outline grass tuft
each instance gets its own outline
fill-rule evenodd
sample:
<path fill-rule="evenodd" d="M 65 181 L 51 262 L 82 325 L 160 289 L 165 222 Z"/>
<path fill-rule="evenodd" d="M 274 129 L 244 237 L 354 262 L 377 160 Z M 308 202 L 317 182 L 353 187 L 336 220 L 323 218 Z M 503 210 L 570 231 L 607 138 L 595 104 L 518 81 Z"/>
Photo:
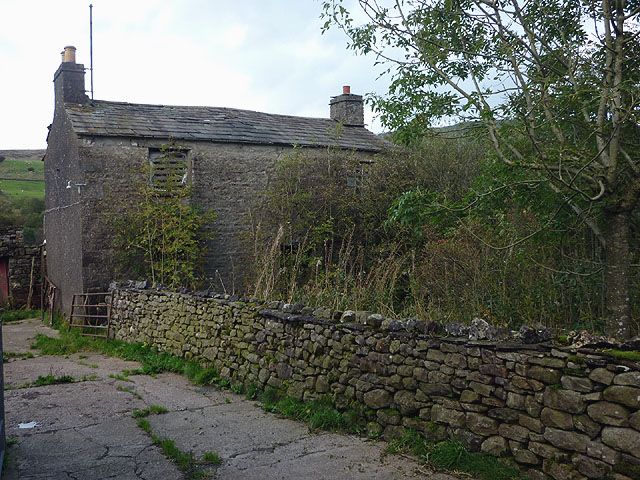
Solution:
<path fill-rule="evenodd" d="M 149 421 L 145 418 L 139 418 L 137 421 L 137 426 L 147 433 L 151 435 L 151 426 Z"/>
<path fill-rule="evenodd" d="M 119 391 L 123 392 L 128 393 L 141 400 L 142 400 L 142 396 L 136 392 L 134 388 L 129 386 L 118 385 L 116 388 Z"/>
<path fill-rule="evenodd" d="M 158 415 L 167 413 L 168 409 L 160 405 L 153 404 L 143 409 L 134 409 L 131 415 L 135 418 L 144 418 L 150 415 Z"/>
<path fill-rule="evenodd" d="M 202 455 L 202 459 L 201 462 L 213 465 L 219 465 L 223 462 L 220 456 L 217 452 L 210 451 L 207 451 Z"/>
<path fill-rule="evenodd" d="M 73 377 L 69 375 L 55 376 L 50 374 L 45 376 L 40 376 L 31 384 L 34 386 L 43 386 L 59 384 L 73 383 L 75 381 Z"/>
<path fill-rule="evenodd" d="M 253 400 L 257 398 L 258 394 L 258 389 L 256 385 L 255 384 L 251 384 L 246 388 L 245 397 L 248 400 Z"/>
<path fill-rule="evenodd" d="M 123 372 L 119 373 L 111 374 L 107 375 L 111 378 L 122 381 L 131 382 L 132 382 L 128 375 Z"/>

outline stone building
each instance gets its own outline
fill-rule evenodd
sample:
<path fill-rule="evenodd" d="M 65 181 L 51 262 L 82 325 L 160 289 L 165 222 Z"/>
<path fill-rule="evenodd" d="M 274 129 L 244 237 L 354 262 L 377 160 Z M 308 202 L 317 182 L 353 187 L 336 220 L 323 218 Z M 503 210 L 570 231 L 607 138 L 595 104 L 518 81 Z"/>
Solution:
<path fill-rule="evenodd" d="M 0 307 L 8 304 L 15 308 L 27 305 L 30 288 L 33 304 L 39 303 L 40 247 L 26 244 L 22 230 L 13 227 L 0 229 Z"/>
<path fill-rule="evenodd" d="M 207 248 L 205 272 L 228 291 L 241 288 L 243 273 L 243 236 L 249 227 L 248 214 L 259 192 L 265 189 L 274 164 L 294 147 L 303 148 L 308 155 L 322 155 L 328 147 L 346 150 L 367 160 L 384 147 L 384 142 L 364 127 L 362 96 L 351 94 L 348 87 L 330 101 L 330 118 L 310 118 L 271 114 L 227 108 L 136 104 L 88 99 L 85 90 L 85 66 L 75 63 L 75 47 L 65 47 L 61 64 L 54 76 L 55 110 L 45 158 L 47 269 L 49 278 L 57 288 L 60 309 L 68 311 L 72 294 L 106 287 L 113 278 L 113 253 L 109 251 L 111 231 L 105 218 L 114 212 L 112 199 L 130 196 L 134 188 L 136 169 L 153 162 L 159 151 L 170 142 L 174 151 L 179 152 L 184 178 L 192 183 L 193 203 L 216 211 L 217 218 L 212 228 L 214 235 Z"/>

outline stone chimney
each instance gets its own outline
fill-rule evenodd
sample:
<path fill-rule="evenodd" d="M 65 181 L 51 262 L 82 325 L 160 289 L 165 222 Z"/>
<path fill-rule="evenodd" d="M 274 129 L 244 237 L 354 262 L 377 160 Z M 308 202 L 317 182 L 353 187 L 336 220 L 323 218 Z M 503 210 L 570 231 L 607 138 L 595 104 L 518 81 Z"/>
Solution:
<path fill-rule="evenodd" d="M 342 95 L 332 97 L 330 101 L 330 118 L 347 126 L 364 126 L 364 110 L 363 99 L 361 95 L 350 94 L 350 86 L 343 86 L 343 91 Z"/>
<path fill-rule="evenodd" d="M 89 98 L 85 93 L 85 73 L 84 64 L 76 64 L 76 48 L 72 46 L 66 46 L 61 53 L 62 61 L 54 76 L 54 85 L 56 106 L 66 103 L 75 103 L 80 104 L 88 102 Z"/>

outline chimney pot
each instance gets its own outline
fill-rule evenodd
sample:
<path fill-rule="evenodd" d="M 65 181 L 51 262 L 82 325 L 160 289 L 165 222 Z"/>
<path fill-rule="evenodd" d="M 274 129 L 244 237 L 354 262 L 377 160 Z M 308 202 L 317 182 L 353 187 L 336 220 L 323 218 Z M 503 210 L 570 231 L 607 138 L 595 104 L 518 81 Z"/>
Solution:
<path fill-rule="evenodd" d="M 85 93 L 85 74 L 84 65 L 76 63 L 76 48 L 72 46 L 66 46 L 62 52 L 62 62 L 58 68 L 54 75 L 55 104 L 57 108 L 65 103 L 71 103 L 82 104 L 88 102 L 88 98 Z"/>
<path fill-rule="evenodd" d="M 351 93 L 349 84 L 342 87 L 342 88 L 344 96 L 345 95 L 349 95 Z"/>
<path fill-rule="evenodd" d="M 76 61 L 76 48 L 73 46 L 65 46 L 64 48 L 62 62 L 65 63 L 75 63 Z"/>

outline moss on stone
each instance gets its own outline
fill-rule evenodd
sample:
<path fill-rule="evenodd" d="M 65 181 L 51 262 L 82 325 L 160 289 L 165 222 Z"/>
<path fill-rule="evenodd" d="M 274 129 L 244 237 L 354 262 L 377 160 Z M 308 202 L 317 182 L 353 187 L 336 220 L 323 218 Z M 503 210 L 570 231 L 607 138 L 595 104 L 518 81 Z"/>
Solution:
<path fill-rule="evenodd" d="M 628 351 L 613 349 L 603 350 L 603 353 L 619 360 L 627 360 L 636 362 L 640 362 L 640 351 Z"/>

